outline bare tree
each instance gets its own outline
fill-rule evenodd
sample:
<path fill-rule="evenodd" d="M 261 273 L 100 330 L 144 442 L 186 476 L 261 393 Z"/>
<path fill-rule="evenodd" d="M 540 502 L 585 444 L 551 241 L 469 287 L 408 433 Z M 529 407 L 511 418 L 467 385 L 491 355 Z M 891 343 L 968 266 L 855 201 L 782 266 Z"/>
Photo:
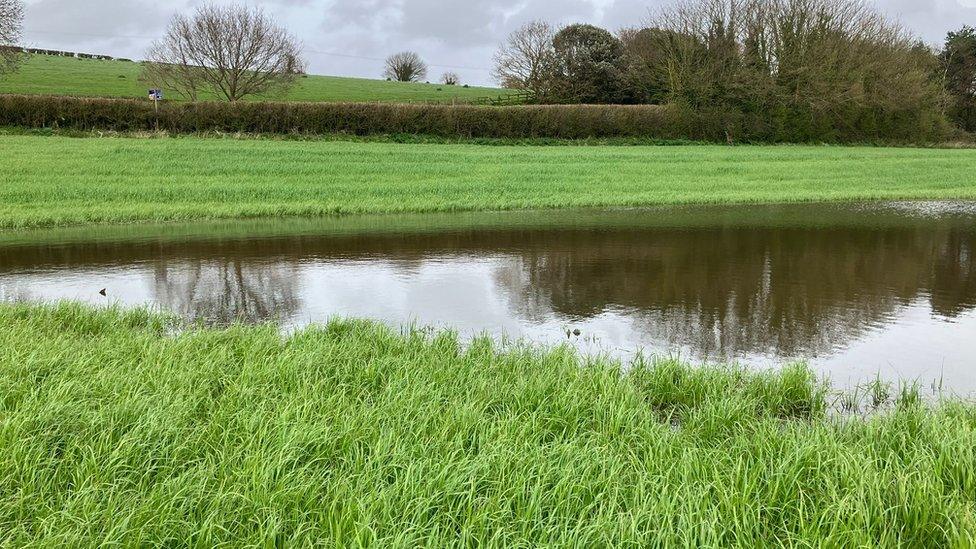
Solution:
<path fill-rule="evenodd" d="M 547 95 L 555 53 L 553 43 L 558 30 L 546 21 L 537 20 L 526 24 L 511 34 L 495 54 L 493 75 L 504 87 L 530 91 L 538 97 Z"/>
<path fill-rule="evenodd" d="M 166 40 L 153 44 L 147 56 L 151 61 L 144 62 L 140 80 L 152 86 L 172 91 L 194 102 L 198 100 L 200 90 L 206 88 L 206 75 L 202 67 L 195 65 L 188 55 L 186 50 L 177 43 L 167 45 L 163 44 L 170 41 Z"/>
<path fill-rule="evenodd" d="M 451 86 L 457 86 L 460 82 L 460 78 L 458 74 L 454 72 L 447 72 L 443 75 L 441 80 L 443 84 Z"/>
<path fill-rule="evenodd" d="M 22 51 L 16 47 L 21 35 L 24 12 L 24 3 L 20 0 L 0 0 L 0 75 L 16 69 L 24 55 Z"/>
<path fill-rule="evenodd" d="M 230 101 L 236 101 L 248 96 L 280 91 L 289 88 L 303 72 L 305 63 L 301 57 L 301 48 L 296 39 L 259 8 L 250 9 L 241 5 L 220 6 L 209 4 L 198 8 L 192 18 L 184 15 L 176 15 L 171 22 L 165 37 L 150 48 L 144 74 L 145 80 L 154 79 L 161 85 L 167 85 L 193 99 L 199 92 L 206 91 Z"/>
<path fill-rule="evenodd" d="M 164 258 L 156 263 L 153 282 L 156 301 L 186 318 L 208 324 L 222 326 L 244 321 L 252 323 L 286 319 L 295 313 L 301 305 L 299 268 L 297 262 L 287 259 L 269 263 L 234 257 L 215 256 L 210 258 L 192 258 L 172 261 Z"/>
<path fill-rule="evenodd" d="M 428 67 L 418 53 L 406 51 L 392 55 L 386 60 L 384 76 L 389 79 L 401 82 L 419 82 L 426 78 L 428 71 Z"/>

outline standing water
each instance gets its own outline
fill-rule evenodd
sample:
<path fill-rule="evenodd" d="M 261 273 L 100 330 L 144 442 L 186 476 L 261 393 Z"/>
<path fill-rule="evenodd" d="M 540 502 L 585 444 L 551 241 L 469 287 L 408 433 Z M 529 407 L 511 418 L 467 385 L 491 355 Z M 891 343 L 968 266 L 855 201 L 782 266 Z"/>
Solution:
<path fill-rule="evenodd" d="M 398 326 L 410 324 L 456 329 L 464 338 L 478 334 L 545 344 L 570 343 L 586 353 L 606 353 L 626 359 L 637 353 L 677 355 L 689 361 L 737 361 L 764 368 L 802 359 L 843 385 L 874 379 L 915 380 L 967 395 L 976 389 L 976 203 L 893 203 L 870 205 L 807 205 L 696 207 L 602 211 L 523 212 L 359 217 L 355 218 L 111 227 L 7 233 L 0 235 L 0 300 L 78 300 L 95 304 L 153 305 L 190 319 L 213 323 L 277 321 L 291 328 L 339 316 L 370 318 Z"/>

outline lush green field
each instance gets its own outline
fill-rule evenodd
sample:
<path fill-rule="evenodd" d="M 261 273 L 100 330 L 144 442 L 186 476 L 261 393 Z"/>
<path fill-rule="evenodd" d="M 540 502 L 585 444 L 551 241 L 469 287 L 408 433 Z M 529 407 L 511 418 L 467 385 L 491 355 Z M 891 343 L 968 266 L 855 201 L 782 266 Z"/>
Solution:
<path fill-rule="evenodd" d="M 812 147 L 734 147 L 712 146 L 656 147 L 569 146 L 534 147 L 433 144 L 429 145 L 328 141 L 290 141 L 181 138 L 161 139 L 0 136 L 0 228 L 90 223 L 372 213 L 491 210 L 539 208 L 644 206 L 657 204 L 814 201 L 824 200 L 976 198 L 976 150 Z"/>
<path fill-rule="evenodd" d="M 0 93 L 68 95 L 92 97 L 146 97 L 149 85 L 139 81 L 140 65 L 134 62 L 93 60 L 33 54 L 17 73 L 0 78 Z M 448 86 L 433 84 L 388 82 L 384 80 L 376 80 L 322 76 L 311 76 L 300 80 L 296 87 L 283 96 L 272 96 L 265 99 L 297 101 L 354 102 L 402 102 L 423 101 L 450 102 L 454 100 L 465 102 L 489 97 L 496 98 L 512 92 L 492 88 Z M 167 99 L 182 99 L 177 95 L 170 92 Z"/>
<path fill-rule="evenodd" d="M 914 391 L 893 392 L 884 412 L 861 418 L 831 418 L 826 390 L 801 366 L 770 374 L 720 368 L 692 369 L 673 362 L 638 365 L 623 375 L 614 363 L 581 364 L 568 350 L 496 353 L 486 339 L 464 350 L 451 334 L 397 333 L 363 322 L 338 322 L 283 338 L 275 327 L 193 329 L 173 337 L 165 321 L 144 312 L 95 312 L 76 306 L 43 307 L 2 305 L 0 321 L 0 546 L 93 546 L 225 545 L 232 546 L 455 546 L 964 547 L 976 537 L 976 407 L 956 402 L 924 406 Z"/>

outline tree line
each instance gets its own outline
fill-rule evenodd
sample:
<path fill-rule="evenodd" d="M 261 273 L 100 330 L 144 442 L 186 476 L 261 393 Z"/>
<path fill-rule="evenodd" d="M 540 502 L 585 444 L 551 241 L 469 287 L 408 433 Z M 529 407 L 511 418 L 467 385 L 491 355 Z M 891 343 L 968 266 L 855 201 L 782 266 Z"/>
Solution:
<path fill-rule="evenodd" d="M 644 23 L 612 33 L 592 25 L 577 24 L 559 28 L 544 21 L 532 21 L 511 34 L 496 53 L 494 75 L 505 87 L 528 90 L 539 103 L 568 103 L 670 104 L 723 116 L 745 118 L 796 127 L 798 137 L 829 134 L 831 129 L 854 123 L 871 124 L 881 119 L 933 125 L 949 116 L 962 128 L 976 132 L 976 30 L 969 26 L 949 35 L 942 51 L 933 50 L 862 0 L 681 0 Z"/>
<path fill-rule="evenodd" d="M 835 132 L 862 128 L 866 134 L 897 125 L 929 131 L 950 119 L 965 130 L 976 131 L 976 29 L 967 26 L 948 35 L 944 46 L 937 50 L 928 47 L 907 30 L 885 18 L 865 0 L 679 0 L 644 23 L 613 32 L 583 23 L 558 27 L 544 21 L 532 21 L 511 34 L 495 54 L 493 75 L 503 86 L 527 91 L 533 102 L 541 104 L 662 104 L 726 120 L 730 141 L 743 129 L 764 126 L 751 134 L 773 134 L 800 139 L 828 138 Z M 191 15 L 176 14 L 163 37 L 149 48 L 142 78 L 151 85 L 172 90 L 194 101 L 203 94 L 234 101 L 253 95 L 264 95 L 289 88 L 304 74 L 306 64 L 299 41 L 259 8 L 206 4 Z M 414 82 L 426 79 L 430 68 L 416 52 L 402 52 L 387 58 L 383 75 L 390 80 Z M 0 0 L 0 45 L 18 42 L 24 13 L 23 0 Z M 0 72 L 13 70 L 22 57 L 16 48 L 0 48 Z M 446 85 L 459 84 L 460 77 L 451 71 L 441 78 Z"/>
<path fill-rule="evenodd" d="M 427 78 L 429 71 L 429 66 L 417 52 L 405 51 L 390 56 L 385 60 L 383 76 L 389 81 L 406 82 L 422 82 Z M 460 85 L 461 78 L 456 72 L 448 71 L 443 74 L 440 80 L 442 84 L 450 86 Z"/>
<path fill-rule="evenodd" d="M 252 95 L 261 95 L 288 90 L 305 72 L 306 62 L 302 55 L 300 42 L 259 8 L 247 8 L 241 5 L 225 5 L 205 4 L 197 9 L 192 16 L 177 14 L 172 20 L 163 39 L 154 43 L 148 51 L 142 77 L 145 82 L 173 90 L 194 101 L 204 92 L 231 101 L 236 101 Z M 420 82 L 428 76 L 428 66 L 416 52 L 404 51 L 387 58 L 383 75 L 389 80 L 404 82 Z M 441 78 L 444 84 L 457 85 L 460 77 L 450 71 Z"/>

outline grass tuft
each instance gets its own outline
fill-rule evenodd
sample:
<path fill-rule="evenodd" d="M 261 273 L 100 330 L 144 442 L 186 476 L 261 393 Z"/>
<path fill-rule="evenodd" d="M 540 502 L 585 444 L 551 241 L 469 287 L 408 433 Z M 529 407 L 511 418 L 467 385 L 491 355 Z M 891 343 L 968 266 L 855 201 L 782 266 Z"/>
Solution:
<path fill-rule="evenodd" d="M 645 361 L 628 371 L 611 361 L 581 362 L 569 349 L 497 351 L 487 338 L 462 348 L 455 335 L 419 330 L 395 331 L 364 321 L 336 321 L 285 337 L 273 326 L 186 329 L 174 335 L 167 319 L 144 311 L 99 310 L 65 305 L 0 305 L 0 545 L 155 545 L 598 546 L 966 546 L 976 535 L 976 406 L 960 400 L 929 406 L 904 395 L 889 413 L 839 418 L 826 413 L 826 388 L 798 364 L 773 373 L 728 367 L 692 368 L 675 361 Z"/>

